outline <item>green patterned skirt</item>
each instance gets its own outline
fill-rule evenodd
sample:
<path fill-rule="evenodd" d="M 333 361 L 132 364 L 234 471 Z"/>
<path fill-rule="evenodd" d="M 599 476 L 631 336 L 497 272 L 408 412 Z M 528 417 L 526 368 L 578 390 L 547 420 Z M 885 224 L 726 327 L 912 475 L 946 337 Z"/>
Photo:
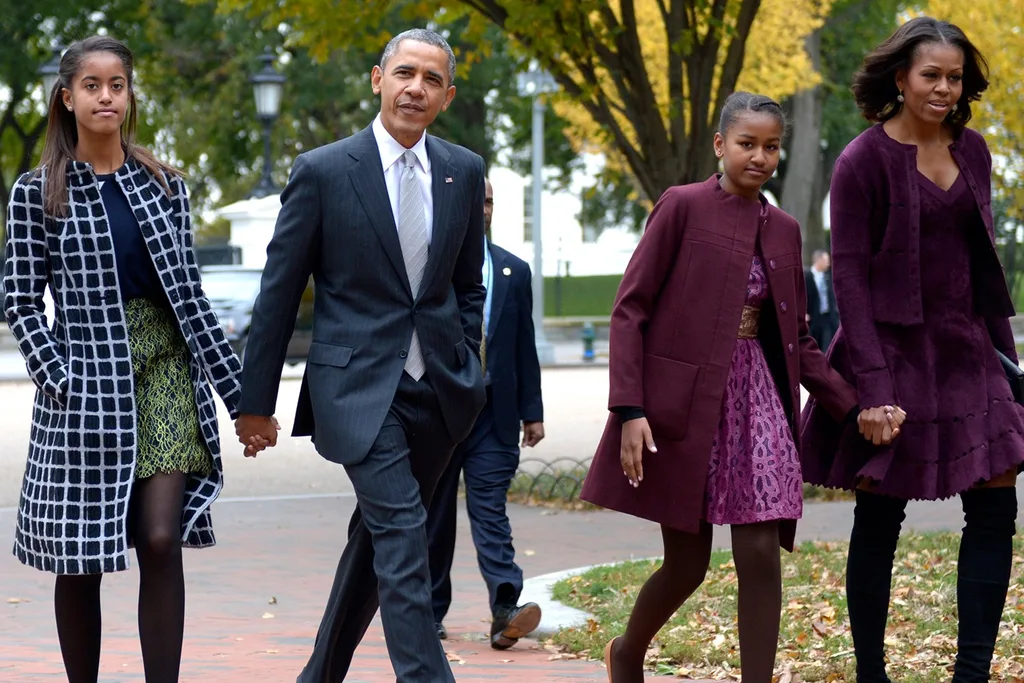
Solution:
<path fill-rule="evenodd" d="M 172 312 L 145 298 L 136 298 L 126 301 L 125 310 L 131 357 L 134 371 L 137 425 L 137 452 L 135 479 L 144 479 L 158 473 L 195 473 L 206 475 L 212 471 L 213 461 L 201 433 L 193 383 L 189 371 L 189 350 L 178 328 Z"/>

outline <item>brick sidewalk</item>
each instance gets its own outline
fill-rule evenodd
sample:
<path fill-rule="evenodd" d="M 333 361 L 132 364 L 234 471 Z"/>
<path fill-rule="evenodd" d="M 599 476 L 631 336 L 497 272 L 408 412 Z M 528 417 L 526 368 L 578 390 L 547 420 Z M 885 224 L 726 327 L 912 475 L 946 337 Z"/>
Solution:
<path fill-rule="evenodd" d="M 220 543 L 215 549 L 185 552 L 188 593 L 186 636 L 181 681 L 211 683 L 292 683 L 308 657 L 343 541 L 343 531 L 355 501 L 350 497 L 217 503 L 213 512 Z M 523 641 L 514 649 L 499 653 L 488 648 L 485 637 L 489 618 L 485 590 L 477 570 L 464 512 L 460 512 L 459 544 L 453 573 L 454 603 L 446 624 L 451 635 L 446 644 L 459 683 L 497 680 L 530 683 L 582 682 L 605 683 L 605 669 L 596 662 L 556 660 L 536 642 Z M 661 542 L 658 526 L 615 513 L 553 513 L 538 509 L 510 505 L 518 558 L 527 577 L 590 564 L 659 555 Z M 9 553 L 5 540 L 0 555 L 0 682 L 31 683 L 65 680 L 52 615 L 52 577 L 21 566 Z M 104 582 L 104 653 L 100 678 L 105 683 L 143 681 L 135 620 L 137 574 L 108 575 Z M 348 683 L 381 683 L 394 681 L 378 618 L 358 650 Z M 848 535 L 851 516 L 850 504 L 807 505 L 799 537 L 841 539 Z M 958 528 L 961 522 L 958 500 L 909 507 L 907 527 L 921 529 Z M 14 512 L 0 510 L 0 538 L 9 538 L 14 524 Z M 729 534 L 720 529 L 715 541 L 727 544 Z"/>

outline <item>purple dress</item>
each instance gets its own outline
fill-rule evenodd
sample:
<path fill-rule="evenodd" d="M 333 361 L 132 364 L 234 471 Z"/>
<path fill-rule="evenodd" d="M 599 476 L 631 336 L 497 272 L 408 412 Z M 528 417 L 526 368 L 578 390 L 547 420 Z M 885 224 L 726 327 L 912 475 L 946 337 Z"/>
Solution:
<path fill-rule="evenodd" d="M 799 458 L 783 406 L 759 341 L 755 339 L 737 339 L 732 356 L 729 377 L 725 389 L 720 423 L 713 443 L 705 492 L 704 520 L 713 524 L 745 524 L 786 519 L 799 519 L 802 513 L 802 476 Z M 760 259 L 754 256 L 748 281 L 746 305 L 759 308 L 769 295 L 767 276 Z"/>
<path fill-rule="evenodd" d="M 924 323 L 912 326 L 876 325 L 882 349 L 895 389 L 898 403 L 909 413 L 900 435 L 890 447 L 873 447 L 851 427 L 841 430 L 827 425 L 819 407 L 809 403 L 804 452 L 835 453 L 834 460 L 808 470 L 809 483 L 852 489 L 864 478 L 874 483 L 876 492 L 901 498 L 932 500 L 946 498 L 1017 467 L 1024 458 L 1024 409 L 1014 402 L 984 318 L 975 311 L 972 281 L 972 237 L 985 240 L 976 202 L 962 173 L 948 190 L 944 191 L 917 171 L 921 202 L 921 288 Z M 851 378 L 845 334 L 840 330 L 831 350 L 830 362 L 842 375 Z"/>

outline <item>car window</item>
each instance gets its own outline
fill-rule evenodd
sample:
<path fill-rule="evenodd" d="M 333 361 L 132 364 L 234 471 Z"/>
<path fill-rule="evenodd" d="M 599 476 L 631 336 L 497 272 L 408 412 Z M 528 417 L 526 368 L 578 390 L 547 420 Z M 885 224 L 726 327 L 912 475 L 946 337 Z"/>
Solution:
<path fill-rule="evenodd" d="M 261 273 L 257 271 L 247 272 L 204 272 L 201 277 L 204 291 L 210 300 L 244 300 L 251 301 L 255 299 L 259 291 L 261 277 Z"/>

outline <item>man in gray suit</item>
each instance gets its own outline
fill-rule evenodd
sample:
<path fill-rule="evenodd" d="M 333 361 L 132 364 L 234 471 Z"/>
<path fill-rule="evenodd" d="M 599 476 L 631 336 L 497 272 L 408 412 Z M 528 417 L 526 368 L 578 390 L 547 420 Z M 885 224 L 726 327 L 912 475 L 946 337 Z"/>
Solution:
<path fill-rule="evenodd" d="M 379 606 L 391 661 L 399 683 L 455 681 L 434 628 L 425 526 L 430 498 L 456 444 L 467 436 L 485 400 L 479 351 L 485 290 L 482 286 L 484 167 L 479 155 L 424 133 L 426 128 L 454 97 L 455 56 L 444 39 L 432 31 L 416 29 L 395 36 L 370 74 L 374 93 L 381 97 L 381 112 L 370 126 L 351 137 L 297 156 L 287 185 L 252 318 L 236 431 L 248 455 L 276 442 L 275 407 L 282 366 L 300 298 L 311 273 L 314 279 L 314 330 L 292 435 L 311 435 L 320 455 L 345 467 L 359 501 L 311 658 L 297 680 L 301 683 L 334 683 L 345 678 L 354 652 Z"/>

